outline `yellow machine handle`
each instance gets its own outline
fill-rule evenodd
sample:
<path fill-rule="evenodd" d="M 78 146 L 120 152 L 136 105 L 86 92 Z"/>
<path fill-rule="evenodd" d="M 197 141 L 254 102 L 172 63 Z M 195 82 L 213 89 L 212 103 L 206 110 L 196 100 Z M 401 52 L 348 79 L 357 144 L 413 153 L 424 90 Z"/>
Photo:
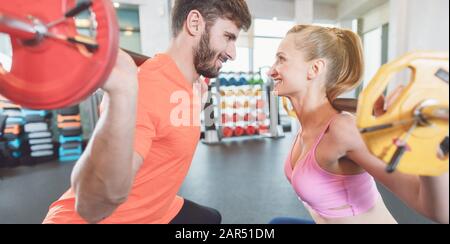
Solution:
<path fill-rule="evenodd" d="M 295 118 L 297 118 L 297 116 L 293 108 L 290 108 L 289 103 L 289 102 L 288 98 L 284 97 L 282 97 L 282 101 L 284 109 L 285 109 L 288 114 L 288 116 Z"/>

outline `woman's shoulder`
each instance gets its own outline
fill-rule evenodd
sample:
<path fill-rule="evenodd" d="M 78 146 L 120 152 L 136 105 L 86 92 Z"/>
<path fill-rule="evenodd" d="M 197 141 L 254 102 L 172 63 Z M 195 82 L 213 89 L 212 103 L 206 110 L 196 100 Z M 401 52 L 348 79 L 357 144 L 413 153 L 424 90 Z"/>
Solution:
<path fill-rule="evenodd" d="M 361 136 L 357 126 L 356 117 L 352 114 L 344 112 L 337 115 L 334 119 L 330 125 L 329 130 L 329 136 L 337 145 L 341 145 L 347 148 L 355 146 L 355 142 L 359 144 L 360 140 L 358 140 Z"/>
<path fill-rule="evenodd" d="M 336 115 L 335 117 L 330 124 L 330 132 L 335 133 L 341 133 L 343 132 L 357 130 L 356 118 L 353 114 L 345 112 Z"/>

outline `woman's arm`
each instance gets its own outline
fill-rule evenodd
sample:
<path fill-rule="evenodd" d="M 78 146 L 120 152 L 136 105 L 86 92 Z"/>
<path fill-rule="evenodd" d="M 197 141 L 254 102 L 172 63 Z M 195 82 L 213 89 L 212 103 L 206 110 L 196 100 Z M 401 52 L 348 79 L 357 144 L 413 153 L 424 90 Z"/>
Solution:
<path fill-rule="evenodd" d="M 397 171 L 391 174 L 386 172 L 386 164 L 381 160 L 370 153 L 357 128 L 356 123 L 354 118 L 350 116 L 340 116 L 330 128 L 330 133 L 332 137 L 339 141 L 340 147 L 344 150 L 347 157 L 362 167 L 379 182 L 384 185 L 411 208 L 434 221 L 441 223 L 449 223 L 449 177 L 448 173 L 439 177 L 422 177 L 404 174 Z"/>

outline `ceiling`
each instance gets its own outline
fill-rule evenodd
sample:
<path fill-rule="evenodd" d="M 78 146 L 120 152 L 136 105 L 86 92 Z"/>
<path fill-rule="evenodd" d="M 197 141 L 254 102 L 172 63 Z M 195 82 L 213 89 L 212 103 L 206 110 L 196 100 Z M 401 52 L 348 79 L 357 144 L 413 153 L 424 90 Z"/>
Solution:
<path fill-rule="evenodd" d="M 336 5 L 343 1 L 344 0 L 313 0 L 316 2 L 321 3 L 334 4 Z M 279 1 L 287 1 L 290 2 L 288 1 L 292 2 L 296 0 L 276 0 Z"/>

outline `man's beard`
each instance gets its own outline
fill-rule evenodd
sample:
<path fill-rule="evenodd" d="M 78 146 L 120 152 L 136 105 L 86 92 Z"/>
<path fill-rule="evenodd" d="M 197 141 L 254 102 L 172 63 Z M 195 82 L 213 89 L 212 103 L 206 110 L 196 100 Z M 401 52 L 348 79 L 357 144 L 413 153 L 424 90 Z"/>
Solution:
<path fill-rule="evenodd" d="M 200 42 L 198 46 L 194 48 L 194 63 L 197 73 L 207 78 L 217 78 L 220 72 L 220 68 L 216 67 L 216 59 L 218 55 L 218 52 L 212 49 L 210 43 L 210 36 L 207 30 L 202 36 Z"/>

